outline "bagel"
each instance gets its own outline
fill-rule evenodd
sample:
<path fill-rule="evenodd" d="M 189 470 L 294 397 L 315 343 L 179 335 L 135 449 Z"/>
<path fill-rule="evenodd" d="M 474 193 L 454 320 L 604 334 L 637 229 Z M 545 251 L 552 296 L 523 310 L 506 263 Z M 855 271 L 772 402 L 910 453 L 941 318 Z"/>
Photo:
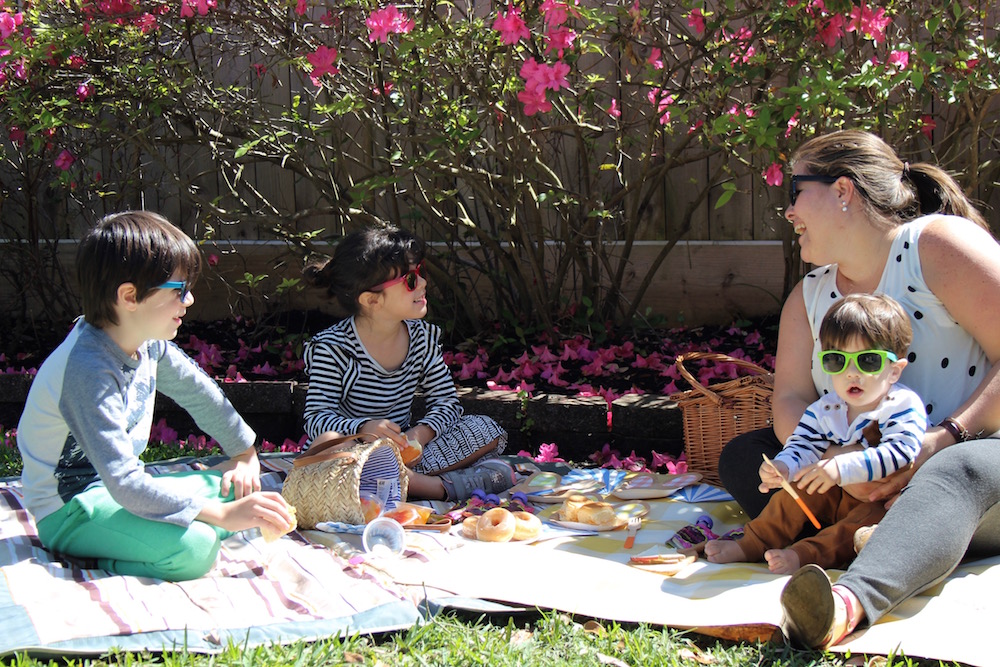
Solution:
<path fill-rule="evenodd" d="M 515 532 L 517 522 L 510 511 L 502 508 L 495 508 L 489 510 L 479 517 L 476 527 L 477 539 L 489 542 L 507 542 L 511 540 Z"/>
<path fill-rule="evenodd" d="M 592 525 L 607 525 L 615 522 L 617 518 L 614 509 L 609 503 L 601 502 L 588 502 L 579 508 L 577 516 L 577 522 Z"/>
<path fill-rule="evenodd" d="M 477 539 L 477 525 L 480 518 L 479 516 L 470 516 L 465 518 L 461 525 L 461 532 L 463 536 L 468 539 Z"/>
<path fill-rule="evenodd" d="M 541 532 L 542 525 L 540 519 L 531 513 L 523 511 L 517 511 L 512 513 L 515 520 L 515 529 L 512 540 L 517 541 L 522 541 L 536 538 Z"/>

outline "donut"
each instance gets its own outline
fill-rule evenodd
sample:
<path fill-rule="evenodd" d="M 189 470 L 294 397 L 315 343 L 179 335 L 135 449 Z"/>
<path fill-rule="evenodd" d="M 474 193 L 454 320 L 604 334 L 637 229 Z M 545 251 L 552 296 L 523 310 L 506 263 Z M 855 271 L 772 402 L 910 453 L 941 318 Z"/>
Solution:
<path fill-rule="evenodd" d="M 516 523 L 513 538 L 514 541 L 519 541 L 533 539 L 538 536 L 541 530 L 542 526 L 540 519 L 531 513 L 523 511 L 517 511 L 512 513 Z"/>
<path fill-rule="evenodd" d="M 574 494 L 567 497 L 563 504 L 560 512 L 561 520 L 574 522 L 578 521 L 578 512 L 580 507 L 592 501 L 592 499 L 580 494 Z"/>
<path fill-rule="evenodd" d="M 461 525 L 462 527 L 462 536 L 469 539 L 477 539 L 477 525 L 480 518 L 479 516 L 470 516 L 465 518 Z"/>
<path fill-rule="evenodd" d="M 294 530 L 297 526 L 296 511 L 294 506 L 288 505 L 287 508 L 291 518 L 291 522 L 286 530 L 280 530 L 273 528 L 269 523 L 259 529 L 263 537 L 266 542 L 274 542 L 284 535 Z"/>
<path fill-rule="evenodd" d="M 603 502 L 588 502 L 579 508 L 577 516 L 577 522 L 592 525 L 606 525 L 615 522 L 617 518 L 614 509 L 610 504 Z"/>
<path fill-rule="evenodd" d="M 503 508 L 493 508 L 480 516 L 476 527 L 478 540 L 490 542 L 505 542 L 510 541 L 514 534 L 516 526 L 516 520 L 511 512 Z"/>

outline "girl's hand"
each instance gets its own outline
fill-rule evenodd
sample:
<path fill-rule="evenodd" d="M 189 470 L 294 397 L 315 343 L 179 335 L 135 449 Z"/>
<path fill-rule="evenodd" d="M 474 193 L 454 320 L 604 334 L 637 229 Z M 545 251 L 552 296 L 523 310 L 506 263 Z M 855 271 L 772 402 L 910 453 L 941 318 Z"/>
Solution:
<path fill-rule="evenodd" d="M 230 502 L 215 502 L 207 503 L 199 514 L 197 519 L 233 532 L 262 527 L 269 524 L 277 532 L 285 532 L 292 527 L 292 517 L 286 502 L 281 494 L 274 492 L 261 492 L 251 494 Z"/>
<path fill-rule="evenodd" d="M 794 481 L 800 489 L 810 494 L 819 493 L 824 493 L 833 487 L 839 485 L 841 478 L 838 467 L 833 459 L 823 459 L 817 463 L 806 467 L 799 471 Z"/>
<path fill-rule="evenodd" d="M 222 496 L 228 496 L 230 489 L 234 489 L 235 498 L 239 499 L 261 490 L 260 473 L 260 464 L 255 448 L 251 446 L 246 451 L 227 460 L 213 467 L 213 469 L 223 472 L 220 488 Z"/>
<path fill-rule="evenodd" d="M 381 438 L 387 438 L 401 446 L 405 445 L 405 438 L 402 433 L 400 427 L 392 421 L 385 419 L 375 419 L 365 422 L 360 429 L 360 433 L 365 433 L 374 435 Z"/>
<path fill-rule="evenodd" d="M 766 462 L 761 464 L 758 472 L 761 480 L 759 487 L 760 493 L 766 493 L 773 489 L 780 488 L 782 480 L 787 477 L 788 471 L 787 465 L 781 462 L 773 462 L 770 465 Z"/>

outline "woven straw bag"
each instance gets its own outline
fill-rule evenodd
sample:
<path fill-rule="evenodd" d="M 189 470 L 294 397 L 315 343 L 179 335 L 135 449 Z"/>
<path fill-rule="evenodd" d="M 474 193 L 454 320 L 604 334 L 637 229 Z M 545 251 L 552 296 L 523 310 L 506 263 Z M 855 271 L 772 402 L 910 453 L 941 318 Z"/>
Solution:
<path fill-rule="evenodd" d="M 718 460 L 724 446 L 737 435 L 770 426 L 772 422 L 771 401 L 773 390 L 773 374 L 754 363 L 717 353 L 693 352 L 679 355 L 674 361 L 679 373 L 692 386 L 691 390 L 672 394 L 669 398 L 677 402 L 682 411 L 685 452 L 689 469 L 702 473 L 706 482 L 722 486 L 718 473 Z M 685 368 L 684 363 L 704 360 L 733 364 L 758 374 L 743 377 L 705 387 Z"/>
<path fill-rule="evenodd" d="M 299 528 L 312 529 L 317 523 L 329 521 L 358 525 L 364 523 L 364 515 L 361 506 L 359 493 L 362 470 L 369 457 L 380 448 L 390 448 L 396 458 L 399 470 L 399 482 L 402 498 L 406 499 L 407 477 L 398 449 L 391 440 L 364 434 L 335 438 L 309 449 L 296 459 L 283 484 L 282 493 L 287 502 L 296 508 L 296 517 Z"/>

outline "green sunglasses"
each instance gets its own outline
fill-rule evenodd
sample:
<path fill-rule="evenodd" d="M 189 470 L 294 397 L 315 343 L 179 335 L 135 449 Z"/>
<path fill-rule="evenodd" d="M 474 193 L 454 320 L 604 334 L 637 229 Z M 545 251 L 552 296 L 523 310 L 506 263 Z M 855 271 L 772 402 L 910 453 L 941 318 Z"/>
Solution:
<path fill-rule="evenodd" d="M 886 361 L 895 362 L 899 359 L 893 352 L 882 350 L 865 350 L 854 352 L 845 352 L 837 350 L 825 350 L 818 353 L 823 371 L 830 375 L 836 375 L 844 372 L 847 368 L 849 362 L 853 361 L 857 369 L 861 372 L 868 375 L 875 375 L 881 373 L 885 366 Z"/>

